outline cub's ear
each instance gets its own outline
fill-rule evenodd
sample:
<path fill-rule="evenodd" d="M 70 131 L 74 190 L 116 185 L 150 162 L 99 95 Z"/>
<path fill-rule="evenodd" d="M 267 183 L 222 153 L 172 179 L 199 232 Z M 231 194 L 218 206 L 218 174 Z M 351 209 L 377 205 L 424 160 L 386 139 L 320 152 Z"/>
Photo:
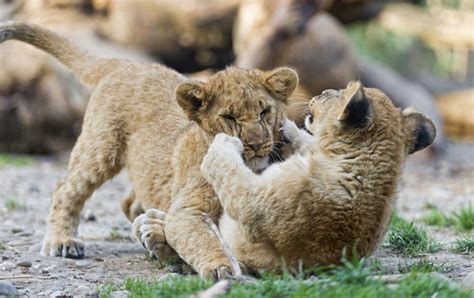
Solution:
<path fill-rule="evenodd" d="M 372 105 L 370 101 L 366 96 L 364 92 L 363 85 L 358 81 L 350 82 L 346 88 L 343 93 L 345 104 L 340 114 L 337 119 L 343 123 L 351 127 L 360 128 L 366 126 L 370 122 L 372 115 Z"/>
<path fill-rule="evenodd" d="M 411 154 L 415 152 L 426 148 L 432 144 L 436 136 L 436 128 L 432 120 L 429 118 L 411 108 L 407 108 L 402 112 L 403 116 L 403 121 L 405 137 L 406 138 L 408 154 Z"/>
<path fill-rule="evenodd" d="M 264 73 L 264 85 L 267 90 L 277 99 L 282 101 L 286 103 L 288 98 L 294 91 L 298 85 L 299 80 L 298 75 L 296 71 L 290 68 L 286 67 L 280 67 L 268 72 Z"/>
<path fill-rule="evenodd" d="M 185 113 L 189 120 L 195 121 L 199 121 L 199 112 L 205 109 L 208 103 L 208 97 L 203 87 L 203 83 L 197 82 L 185 82 L 177 86 L 175 93 L 177 102 Z"/>

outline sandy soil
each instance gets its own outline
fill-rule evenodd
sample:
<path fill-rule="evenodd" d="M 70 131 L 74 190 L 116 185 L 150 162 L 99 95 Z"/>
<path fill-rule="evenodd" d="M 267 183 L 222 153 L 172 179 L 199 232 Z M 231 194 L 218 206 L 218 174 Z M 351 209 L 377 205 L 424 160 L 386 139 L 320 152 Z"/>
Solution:
<path fill-rule="evenodd" d="M 65 173 L 66 163 L 64 158 L 35 158 L 33 164 L 28 166 L 0 166 L 0 245 L 0 280 L 11 282 L 16 286 L 20 294 L 35 296 L 39 295 L 64 294 L 83 295 L 96 293 L 97 286 L 110 281 L 119 282 L 128 277 L 155 278 L 164 273 L 153 262 L 147 261 L 143 247 L 131 237 L 131 225 L 122 213 L 119 204 L 130 188 L 126 173 L 122 173 L 99 189 L 87 203 L 85 208 L 96 217 L 95 221 L 82 220 L 80 227 L 80 235 L 86 242 L 86 258 L 80 261 L 68 259 L 40 256 L 39 251 L 45 227 L 45 219 L 49 210 L 51 195 L 56 183 Z M 436 162 L 430 161 L 422 154 L 413 157 L 406 166 L 400 189 L 400 197 L 397 208 L 399 215 L 407 219 L 419 219 L 426 211 L 427 203 L 436 205 L 440 210 L 448 212 L 470 202 L 474 204 L 474 144 L 459 143 L 451 146 L 445 158 Z M 457 281 L 474 270 L 473 256 L 452 253 L 449 249 L 450 243 L 459 236 L 452 228 L 440 229 L 428 228 L 429 235 L 445 244 L 442 251 L 426 256 L 439 264 L 445 263 L 452 266 L 452 270 L 444 275 Z M 396 273 L 398 266 L 412 260 L 397 256 L 385 249 L 381 249 L 375 254 L 388 273 Z M 5 207 L 8 201 L 13 200 L 20 204 L 20 208 L 9 210 Z"/>

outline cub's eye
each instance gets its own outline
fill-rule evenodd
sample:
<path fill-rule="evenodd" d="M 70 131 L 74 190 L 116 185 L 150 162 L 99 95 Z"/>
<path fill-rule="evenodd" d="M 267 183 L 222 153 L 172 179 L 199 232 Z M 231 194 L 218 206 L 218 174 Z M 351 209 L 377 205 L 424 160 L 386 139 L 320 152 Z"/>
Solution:
<path fill-rule="evenodd" d="M 313 123 L 314 119 L 314 118 L 313 114 L 309 113 L 308 113 L 307 117 L 309 122 L 312 123 Z"/>
<path fill-rule="evenodd" d="M 235 117 L 233 115 L 229 114 L 222 114 L 224 115 L 220 115 L 225 119 L 231 121 L 236 121 Z"/>
<path fill-rule="evenodd" d="M 271 108 L 269 107 L 267 108 L 265 108 L 260 114 L 260 118 L 263 119 L 266 115 L 267 114 L 271 111 Z"/>

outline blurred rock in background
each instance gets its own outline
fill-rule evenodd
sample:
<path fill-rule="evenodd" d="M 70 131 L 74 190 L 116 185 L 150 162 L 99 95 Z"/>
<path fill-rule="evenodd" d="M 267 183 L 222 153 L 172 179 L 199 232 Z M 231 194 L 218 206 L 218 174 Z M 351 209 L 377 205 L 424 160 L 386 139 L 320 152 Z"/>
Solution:
<path fill-rule="evenodd" d="M 301 121 L 307 100 L 327 88 L 342 88 L 349 80 L 362 79 L 366 85 L 381 88 L 401 107 L 413 106 L 433 117 L 439 129 L 446 120 L 446 132 L 456 137 L 472 135 L 469 110 L 451 108 L 456 105 L 471 107 L 472 91 L 461 91 L 474 86 L 473 36 L 468 29 L 473 27 L 474 4 L 468 0 L 408 0 L 403 3 L 389 4 L 387 0 L 137 0 L 0 0 L 0 20 L 14 19 L 37 23 L 58 32 L 94 55 L 144 61 L 158 61 L 198 79 L 204 79 L 214 72 L 232 63 L 242 67 L 267 69 L 282 65 L 288 65 L 298 69 L 302 83 L 289 108 L 290 117 Z M 89 92 L 77 82 L 71 73 L 50 56 L 27 45 L 16 42 L 9 42 L 0 46 L 0 131 L 0 151 L 31 153 L 50 153 L 70 148 L 78 135 Z M 441 129 L 435 149 L 441 152 L 446 143 Z"/>

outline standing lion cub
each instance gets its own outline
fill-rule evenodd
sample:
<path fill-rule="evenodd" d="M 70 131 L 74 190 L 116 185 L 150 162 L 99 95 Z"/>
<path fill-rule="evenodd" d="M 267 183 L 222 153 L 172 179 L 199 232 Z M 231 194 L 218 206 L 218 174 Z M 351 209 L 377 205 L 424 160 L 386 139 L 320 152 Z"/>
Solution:
<path fill-rule="evenodd" d="M 222 209 L 218 199 L 212 188 L 200 174 L 200 165 L 211 141 L 216 134 L 223 133 L 239 137 L 245 145 L 244 156 L 246 164 L 254 170 L 261 170 L 266 167 L 279 137 L 284 105 L 298 83 L 297 72 L 285 67 L 270 71 L 244 70 L 230 67 L 214 75 L 205 83 L 190 81 L 178 73 L 161 65 L 93 57 L 73 46 L 63 38 L 51 31 L 34 25 L 21 23 L 2 23 L 0 27 L 0 43 L 10 39 L 16 39 L 33 45 L 53 55 L 74 72 L 84 84 L 93 90 L 86 110 L 82 131 L 71 153 L 67 175 L 59 184 L 53 195 L 52 205 L 41 254 L 81 259 L 84 255 L 84 244 L 78 239 L 79 215 L 86 201 L 103 183 L 117 174 L 122 168 L 126 168 L 133 186 L 133 191 L 125 201 L 126 210 L 128 202 L 138 202 L 144 209 L 155 208 L 167 211 L 166 224 L 167 241 L 173 249 L 203 277 L 223 277 L 230 273 L 230 264 L 218 242 L 201 218 L 202 213 L 207 213 L 215 222 L 219 219 Z M 175 252 L 165 243 L 162 233 L 154 233 L 154 227 L 162 228 L 161 219 L 152 218 L 142 224 L 140 241 L 160 258 Z"/>
<path fill-rule="evenodd" d="M 239 139 L 221 134 L 217 135 L 210 147 L 201 167 L 202 174 L 215 190 L 225 211 L 220 227 L 224 237 L 236 255 L 237 259 L 252 269 L 281 269 L 282 256 L 289 268 L 297 268 L 301 261 L 305 268 L 320 264 L 334 264 L 340 262 L 343 250 L 356 251 L 359 256 L 365 256 L 373 252 L 384 235 L 389 221 L 396 196 L 397 184 L 406 156 L 432 144 L 436 131 L 432 121 L 423 115 L 414 111 L 395 108 L 388 97 L 378 90 L 365 88 L 358 82 L 352 82 L 342 91 L 328 90 L 311 100 L 305 126 L 311 134 L 299 129 L 291 122 L 286 122 L 283 129 L 286 136 L 298 148 L 298 152 L 282 163 L 271 165 L 260 175 L 253 173 L 243 162 L 241 156 L 243 147 Z"/>

